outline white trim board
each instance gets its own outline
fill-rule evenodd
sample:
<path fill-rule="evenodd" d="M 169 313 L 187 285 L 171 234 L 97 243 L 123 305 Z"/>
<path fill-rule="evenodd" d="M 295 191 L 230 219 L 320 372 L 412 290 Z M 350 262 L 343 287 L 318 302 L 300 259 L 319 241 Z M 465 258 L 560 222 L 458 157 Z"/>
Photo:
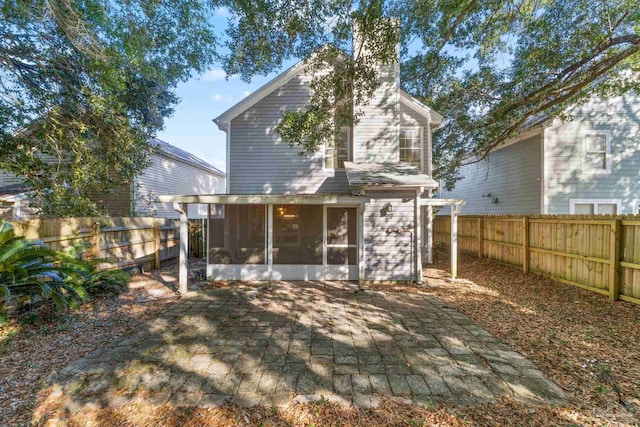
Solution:
<path fill-rule="evenodd" d="M 307 60 L 303 59 L 284 71 L 261 87 L 227 110 L 213 120 L 217 124 L 219 129 L 225 131 L 224 124 L 229 122 L 270 94 L 277 89 L 283 86 L 292 79 L 302 73 L 307 67 Z M 437 129 L 444 120 L 443 116 L 401 89 L 399 101 L 423 116 L 430 117 L 433 129 Z"/>
<path fill-rule="evenodd" d="M 616 214 L 620 214 L 622 209 L 622 204 L 621 199 L 570 199 L 570 214 L 575 214 L 575 204 L 594 204 L 594 214 L 596 215 L 598 214 L 597 209 L 598 204 L 614 204 L 617 206 L 616 209 L 617 210 Z"/>

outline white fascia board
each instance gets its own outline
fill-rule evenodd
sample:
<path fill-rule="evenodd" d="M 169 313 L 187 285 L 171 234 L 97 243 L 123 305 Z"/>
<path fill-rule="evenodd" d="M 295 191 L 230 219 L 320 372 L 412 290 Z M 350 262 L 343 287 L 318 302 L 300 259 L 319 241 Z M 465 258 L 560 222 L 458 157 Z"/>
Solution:
<path fill-rule="evenodd" d="M 516 136 L 507 140 L 495 147 L 489 151 L 496 151 L 514 144 L 539 134 L 542 134 L 545 128 L 544 123 L 541 123 L 530 128 L 522 132 Z"/>
<path fill-rule="evenodd" d="M 400 89 L 400 101 L 413 110 L 424 117 L 429 117 L 431 121 L 432 125 L 432 129 L 437 129 L 441 124 L 444 120 L 444 117 L 439 113 L 429 107 L 406 92 Z"/>
<path fill-rule="evenodd" d="M 239 115 L 254 105 L 274 91 L 279 88 L 298 75 L 306 68 L 306 60 L 301 60 L 271 80 L 220 115 L 212 120 L 217 124 L 219 129 L 226 132 L 227 129 L 226 124 Z"/>
<path fill-rule="evenodd" d="M 369 202 L 370 198 L 363 196 L 320 194 L 305 194 L 277 195 L 271 194 L 267 195 L 261 194 L 220 195 L 210 194 L 205 194 L 201 195 L 162 195 L 158 197 L 159 201 L 165 203 L 209 204 L 347 204 L 351 205 L 362 204 Z"/>

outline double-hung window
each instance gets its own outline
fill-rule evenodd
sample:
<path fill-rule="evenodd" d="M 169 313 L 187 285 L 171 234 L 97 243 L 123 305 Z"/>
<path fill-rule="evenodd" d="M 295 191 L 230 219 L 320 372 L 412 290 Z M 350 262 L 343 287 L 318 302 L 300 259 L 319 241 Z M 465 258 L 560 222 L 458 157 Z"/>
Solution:
<path fill-rule="evenodd" d="M 585 134 L 583 139 L 584 161 L 585 170 L 593 172 L 605 172 L 611 170 L 611 145 L 608 132 L 594 131 Z"/>
<path fill-rule="evenodd" d="M 333 145 L 325 144 L 324 153 L 324 169 L 344 169 L 344 162 L 350 160 L 351 129 L 347 127 L 342 127 L 340 130 L 337 138 Z"/>
<path fill-rule="evenodd" d="M 399 138 L 399 158 L 401 162 L 405 162 L 413 164 L 419 167 L 421 166 L 422 146 L 422 141 L 420 128 L 401 128 Z"/>

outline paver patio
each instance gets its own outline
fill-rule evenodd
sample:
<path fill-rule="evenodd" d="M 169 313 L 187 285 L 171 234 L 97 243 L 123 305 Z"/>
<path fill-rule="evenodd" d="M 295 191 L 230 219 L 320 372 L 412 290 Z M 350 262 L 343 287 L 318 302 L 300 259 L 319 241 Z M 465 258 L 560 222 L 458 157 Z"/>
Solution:
<path fill-rule="evenodd" d="M 507 396 L 528 401 L 562 401 L 563 393 L 527 360 L 463 315 L 430 294 L 359 292 L 350 284 L 289 283 L 281 282 L 271 291 L 259 291 L 247 285 L 190 293 L 134 334 L 95 351 L 91 356 L 78 360 L 53 376 L 51 398 L 63 398 L 67 410 L 72 413 L 87 407 L 118 407 L 144 399 L 148 403 L 208 407 L 228 404 L 277 406 L 286 405 L 292 400 L 304 402 L 321 399 L 337 400 L 360 407 L 376 406 L 381 396 L 413 400 L 419 404 L 471 405 Z"/>

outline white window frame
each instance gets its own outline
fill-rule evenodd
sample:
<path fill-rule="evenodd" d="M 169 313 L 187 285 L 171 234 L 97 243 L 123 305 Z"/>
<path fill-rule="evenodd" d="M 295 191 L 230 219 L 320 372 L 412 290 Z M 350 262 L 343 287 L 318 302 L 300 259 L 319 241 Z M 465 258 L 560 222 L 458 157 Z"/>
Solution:
<path fill-rule="evenodd" d="M 323 209 L 323 265 L 328 267 L 328 248 L 356 248 L 356 256 L 359 261 L 360 257 L 360 252 L 359 245 L 361 237 L 358 230 L 356 230 L 356 244 L 329 244 L 327 235 L 328 231 L 328 210 L 332 208 L 355 208 L 357 217 L 358 217 L 358 206 L 347 204 L 334 204 L 328 205 L 324 204 Z M 358 227 L 358 222 L 356 222 L 356 227 Z"/>
<path fill-rule="evenodd" d="M 590 204 L 594 205 L 594 215 L 598 215 L 598 204 L 616 204 L 616 214 L 620 216 L 622 207 L 621 199 L 570 199 L 570 214 L 575 214 L 575 204 Z"/>
<path fill-rule="evenodd" d="M 594 174 L 611 173 L 611 138 L 610 131 L 600 130 L 595 130 L 593 131 L 584 131 L 582 134 L 582 167 L 583 171 Z M 605 147 L 605 169 L 595 169 L 586 161 L 587 151 L 587 136 L 592 136 L 595 135 L 604 135 L 606 140 Z"/>
<path fill-rule="evenodd" d="M 412 164 L 418 167 L 422 170 L 424 169 L 424 145 L 422 127 L 418 126 L 400 126 L 400 132 L 407 131 L 416 131 L 418 137 L 419 163 L 413 163 L 401 160 L 402 156 L 401 155 L 402 150 L 407 150 L 407 148 L 400 147 L 400 134 L 398 141 L 398 161 L 405 163 Z M 415 150 L 414 148 L 410 150 Z"/>
<path fill-rule="evenodd" d="M 331 171 L 336 170 L 344 170 L 344 168 L 332 167 L 334 168 L 327 167 L 326 162 L 327 155 L 326 154 L 328 148 L 334 150 L 334 166 L 337 162 L 337 158 L 335 155 L 335 150 L 337 150 L 336 146 L 330 147 L 326 144 L 328 143 L 324 143 L 323 146 L 322 156 L 323 168 L 325 170 Z M 347 130 L 346 153 L 346 161 L 351 161 L 351 155 L 352 133 L 352 128 L 348 127 L 341 127 L 340 131 Z"/>

